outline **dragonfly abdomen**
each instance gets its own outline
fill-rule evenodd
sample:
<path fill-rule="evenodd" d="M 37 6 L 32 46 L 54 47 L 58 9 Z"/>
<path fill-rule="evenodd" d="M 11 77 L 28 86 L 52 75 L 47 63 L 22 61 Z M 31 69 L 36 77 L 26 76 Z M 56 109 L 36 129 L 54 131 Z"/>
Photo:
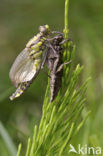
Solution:
<path fill-rule="evenodd" d="M 25 82 L 20 84 L 20 85 L 17 89 L 15 93 L 14 93 L 10 96 L 10 100 L 12 100 L 18 97 L 22 94 L 23 94 L 26 89 L 30 86 L 31 82 L 29 81 L 30 82 Z"/>

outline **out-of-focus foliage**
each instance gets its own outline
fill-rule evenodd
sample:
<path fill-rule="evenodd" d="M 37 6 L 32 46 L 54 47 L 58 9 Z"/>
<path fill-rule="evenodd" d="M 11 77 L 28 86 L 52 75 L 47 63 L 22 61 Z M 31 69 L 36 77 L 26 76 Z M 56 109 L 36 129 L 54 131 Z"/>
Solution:
<path fill-rule="evenodd" d="M 17 146 L 19 142 L 23 142 L 24 149 L 27 136 L 33 131 L 33 127 L 36 122 L 37 125 L 40 119 L 42 103 L 47 83 L 47 77 L 42 71 L 40 74 L 25 94 L 18 99 L 12 102 L 9 100 L 9 96 L 14 90 L 9 78 L 8 74 L 11 66 L 15 58 L 18 54 L 25 46 L 27 42 L 32 36 L 38 32 L 38 26 L 40 25 L 49 24 L 52 30 L 62 31 L 64 24 L 64 0 L 58 0 L 57 1 L 51 0 L 44 0 L 46 1 L 38 0 L 24 0 L 20 1 L 12 0 L 0 0 L 0 119 L 10 135 L 15 145 Z M 86 92 L 87 98 L 87 109 L 92 110 L 91 117 L 86 124 L 79 134 L 76 139 L 75 144 L 80 143 L 86 143 L 92 145 L 95 141 L 98 142 L 98 145 L 103 145 L 103 135 L 102 131 L 103 127 L 103 119 L 102 115 L 103 109 L 103 68 L 102 70 L 103 62 L 103 51 L 102 53 L 103 46 L 102 41 L 103 43 L 103 0 L 93 1 L 95 0 L 83 0 L 73 1 L 71 0 L 70 3 L 69 20 L 70 36 L 73 40 L 77 46 L 75 61 L 75 65 L 79 62 L 84 65 L 84 70 L 81 79 L 80 84 L 89 76 L 93 77 L 89 83 L 87 93 Z M 0 136 L 0 156 L 10 156 L 4 140 Z"/>

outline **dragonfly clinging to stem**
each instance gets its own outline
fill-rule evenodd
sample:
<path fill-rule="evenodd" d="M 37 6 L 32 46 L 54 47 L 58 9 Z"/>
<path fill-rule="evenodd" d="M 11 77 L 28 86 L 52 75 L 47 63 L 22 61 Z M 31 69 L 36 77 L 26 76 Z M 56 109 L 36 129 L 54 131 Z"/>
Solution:
<path fill-rule="evenodd" d="M 39 29 L 40 32 L 35 36 L 31 39 L 29 41 L 26 45 L 25 49 L 18 55 L 11 68 L 10 71 L 9 75 L 12 82 L 17 89 L 10 97 L 11 101 L 12 100 L 20 96 L 30 85 L 34 79 L 35 79 L 39 72 L 41 68 L 42 62 L 43 52 L 44 52 L 46 48 L 46 44 L 47 38 L 51 33 L 50 29 L 48 25 L 43 25 L 45 26 L 40 26 Z"/>

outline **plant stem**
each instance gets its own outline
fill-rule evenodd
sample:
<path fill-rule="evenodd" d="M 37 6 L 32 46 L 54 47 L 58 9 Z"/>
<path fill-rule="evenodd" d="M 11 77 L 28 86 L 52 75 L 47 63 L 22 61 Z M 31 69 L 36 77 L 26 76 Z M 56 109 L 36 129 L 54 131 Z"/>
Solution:
<path fill-rule="evenodd" d="M 18 149 L 17 156 L 20 156 L 21 150 L 22 145 L 20 144 L 19 143 Z"/>
<path fill-rule="evenodd" d="M 64 28 L 65 39 L 69 38 L 68 37 L 69 28 L 68 27 L 68 18 L 69 4 L 69 0 L 65 0 L 65 9 L 64 22 L 65 25 Z"/>

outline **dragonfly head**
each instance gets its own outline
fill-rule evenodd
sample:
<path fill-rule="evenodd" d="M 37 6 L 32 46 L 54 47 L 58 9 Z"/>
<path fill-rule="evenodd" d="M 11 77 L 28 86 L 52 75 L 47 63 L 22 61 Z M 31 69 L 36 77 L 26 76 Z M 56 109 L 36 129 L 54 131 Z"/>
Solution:
<path fill-rule="evenodd" d="M 50 27 L 47 25 L 43 25 L 45 26 L 40 26 L 39 29 L 40 32 L 44 34 L 42 35 L 49 35 L 50 33 Z"/>

